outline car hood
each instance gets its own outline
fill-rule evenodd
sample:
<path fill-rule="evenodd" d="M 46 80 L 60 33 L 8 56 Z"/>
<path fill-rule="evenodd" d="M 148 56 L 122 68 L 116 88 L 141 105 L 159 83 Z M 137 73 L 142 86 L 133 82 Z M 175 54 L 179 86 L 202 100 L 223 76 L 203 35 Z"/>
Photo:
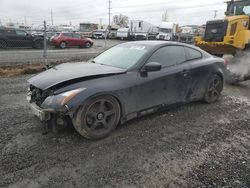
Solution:
<path fill-rule="evenodd" d="M 80 62 L 78 63 L 65 63 L 54 67 L 35 76 L 29 79 L 28 82 L 33 85 L 43 90 L 55 86 L 59 84 L 63 87 L 65 85 L 69 84 L 69 81 L 73 81 L 73 83 L 80 81 L 97 78 L 103 77 L 109 75 L 117 74 L 126 72 L 126 70 L 110 66 L 86 62 Z"/>

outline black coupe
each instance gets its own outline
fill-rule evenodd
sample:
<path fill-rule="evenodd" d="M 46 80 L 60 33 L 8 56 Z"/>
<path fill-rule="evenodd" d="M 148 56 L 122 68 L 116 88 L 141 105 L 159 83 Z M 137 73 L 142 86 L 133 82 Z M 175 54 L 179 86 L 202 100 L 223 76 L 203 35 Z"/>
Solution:
<path fill-rule="evenodd" d="M 123 123 L 127 120 L 147 114 L 173 104 L 177 104 L 200 100 L 210 103 L 217 101 L 223 88 L 225 67 L 223 59 L 215 57 L 200 49 L 193 46 L 180 43 L 159 41 L 139 41 L 120 44 L 110 48 L 88 62 L 70 63 L 61 64 L 35 76 L 28 80 L 29 84 L 29 92 L 27 98 L 30 104 L 32 112 L 42 121 L 52 125 L 56 128 L 60 125 L 64 125 L 71 121 L 76 129 L 82 136 L 93 139 L 101 138 L 107 136 L 111 131 L 115 129 L 118 123 Z"/>

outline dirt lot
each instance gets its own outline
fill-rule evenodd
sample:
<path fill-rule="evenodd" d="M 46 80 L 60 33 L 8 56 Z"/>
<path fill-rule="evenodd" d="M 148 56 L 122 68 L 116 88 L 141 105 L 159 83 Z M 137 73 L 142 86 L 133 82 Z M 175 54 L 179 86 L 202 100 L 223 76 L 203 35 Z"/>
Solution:
<path fill-rule="evenodd" d="M 209 105 L 197 102 L 128 122 L 124 125 L 119 127 L 114 133 L 107 138 L 96 141 L 89 141 L 79 136 L 73 128 L 69 128 L 58 134 L 41 135 L 41 126 L 29 111 L 25 96 L 27 85 L 26 80 L 30 76 L 24 76 L 13 78 L 0 78 L 0 148 L 1 152 L 0 159 L 0 187 L 105 187 L 223 187 L 250 187 L 250 81 L 237 86 L 227 86 L 220 101 L 214 104 Z"/>

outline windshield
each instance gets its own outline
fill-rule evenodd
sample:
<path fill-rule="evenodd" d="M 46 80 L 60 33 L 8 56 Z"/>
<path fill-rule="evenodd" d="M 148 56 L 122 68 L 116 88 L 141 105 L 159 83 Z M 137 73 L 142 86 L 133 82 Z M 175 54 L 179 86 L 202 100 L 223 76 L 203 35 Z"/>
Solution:
<path fill-rule="evenodd" d="M 100 64 L 107 65 L 124 69 L 127 69 L 131 67 L 137 63 L 143 56 L 145 54 L 150 50 L 146 47 L 141 45 L 119 45 L 109 49 L 98 56 L 94 59 L 95 63 Z"/>
<path fill-rule="evenodd" d="M 232 3 L 229 3 L 228 6 L 228 11 L 230 14 L 231 15 L 250 15 L 250 2 L 236 2 Z"/>
<path fill-rule="evenodd" d="M 159 28 L 159 32 L 167 33 L 171 33 L 172 31 L 172 29 L 163 28 Z"/>

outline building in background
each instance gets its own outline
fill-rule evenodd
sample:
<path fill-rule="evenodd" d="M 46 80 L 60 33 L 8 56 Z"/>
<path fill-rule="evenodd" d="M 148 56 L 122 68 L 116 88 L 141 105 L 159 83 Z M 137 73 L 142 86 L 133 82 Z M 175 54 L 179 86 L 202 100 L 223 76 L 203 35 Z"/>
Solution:
<path fill-rule="evenodd" d="M 99 25 L 94 23 L 80 23 L 79 27 L 79 31 L 81 32 L 83 36 L 90 37 L 92 37 L 92 32 L 96 30 L 97 30 Z"/>

